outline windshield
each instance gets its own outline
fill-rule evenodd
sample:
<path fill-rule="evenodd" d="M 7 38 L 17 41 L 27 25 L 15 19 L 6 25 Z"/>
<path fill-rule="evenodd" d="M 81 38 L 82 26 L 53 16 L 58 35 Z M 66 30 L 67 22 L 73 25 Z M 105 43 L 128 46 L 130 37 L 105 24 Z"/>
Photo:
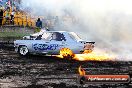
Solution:
<path fill-rule="evenodd" d="M 76 33 L 72 32 L 69 33 L 71 38 L 75 40 L 81 40 L 81 39 Z"/>

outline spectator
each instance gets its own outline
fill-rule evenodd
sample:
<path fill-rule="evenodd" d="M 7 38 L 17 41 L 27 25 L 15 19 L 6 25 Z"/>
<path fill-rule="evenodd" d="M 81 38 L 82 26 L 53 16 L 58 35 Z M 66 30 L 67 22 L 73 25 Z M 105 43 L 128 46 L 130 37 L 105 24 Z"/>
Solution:
<path fill-rule="evenodd" d="M 36 27 L 41 28 L 42 28 L 42 21 L 40 19 L 39 17 L 36 23 Z"/>
<path fill-rule="evenodd" d="M 10 4 L 9 6 L 8 2 L 6 2 L 6 10 L 10 9 Z"/>
<path fill-rule="evenodd" d="M 6 22 L 8 25 L 10 22 L 10 11 L 8 9 L 5 13 L 7 14 L 5 14 Z"/>
<path fill-rule="evenodd" d="M 10 17 L 11 15 L 11 22 L 10 20 L 11 24 L 15 25 L 14 24 L 14 17 L 15 11 L 14 10 L 12 11 Z"/>
<path fill-rule="evenodd" d="M 56 16 L 55 19 L 54 24 L 55 28 L 58 28 L 56 29 L 60 28 L 60 20 L 58 16 Z"/>
<path fill-rule="evenodd" d="M 40 32 L 40 30 L 42 27 L 42 21 L 40 19 L 39 17 L 36 23 L 36 28 L 35 32 Z"/>
<path fill-rule="evenodd" d="M 3 10 L 1 6 L 0 11 L 0 27 L 2 25 L 3 17 Z"/>

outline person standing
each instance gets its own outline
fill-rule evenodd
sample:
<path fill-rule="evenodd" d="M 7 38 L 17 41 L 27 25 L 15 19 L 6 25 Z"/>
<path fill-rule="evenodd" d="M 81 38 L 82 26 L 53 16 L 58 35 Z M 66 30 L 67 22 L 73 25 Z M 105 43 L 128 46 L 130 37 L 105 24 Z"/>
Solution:
<path fill-rule="evenodd" d="M 2 26 L 3 16 L 3 10 L 4 9 L 0 8 L 0 26 Z"/>
<path fill-rule="evenodd" d="M 36 23 L 36 28 L 35 32 L 40 32 L 40 30 L 42 27 L 42 21 L 40 19 L 39 17 Z"/>
<path fill-rule="evenodd" d="M 10 22 L 10 10 L 6 10 L 5 12 L 6 24 L 8 24 L 9 26 Z"/>
<path fill-rule="evenodd" d="M 36 27 L 41 28 L 42 28 L 42 21 L 40 19 L 39 17 L 36 23 Z"/>
<path fill-rule="evenodd" d="M 15 11 L 14 10 L 12 11 L 10 17 L 11 15 L 11 21 L 10 19 L 11 24 L 15 25 L 14 24 L 14 17 Z"/>

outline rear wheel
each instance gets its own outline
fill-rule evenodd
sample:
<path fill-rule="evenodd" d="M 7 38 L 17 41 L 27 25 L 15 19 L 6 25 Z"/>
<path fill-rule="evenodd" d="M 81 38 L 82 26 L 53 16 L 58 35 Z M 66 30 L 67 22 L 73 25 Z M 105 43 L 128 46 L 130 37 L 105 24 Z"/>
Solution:
<path fill-rule="evenodd" d="M 72 60 L 73 56 L 74 58 L 74 53 L 72 52 L 73 51 L 68 48 L 62 48 L 60 51 L 60 55 L 62 55 L 64 59 L 67 59 Z"/>
<path fill-rule="evenodd" d="M 29 54 L 29 50 L 28 50 L 27 46 L 20 46 L 19 49 L 19 54 L 22 56 L 27 56 Z"/>

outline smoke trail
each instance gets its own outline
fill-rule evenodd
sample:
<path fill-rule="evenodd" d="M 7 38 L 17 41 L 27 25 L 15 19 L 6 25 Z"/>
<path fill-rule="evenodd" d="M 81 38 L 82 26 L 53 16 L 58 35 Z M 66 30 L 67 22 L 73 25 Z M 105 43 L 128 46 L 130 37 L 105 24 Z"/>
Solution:
<path fill-rule="evenodd" d="M 132 26 L 132 12 L 131 7 L 132 9 L 131 3 L 132 1 L 130 0 L 23 0 L 23 8 L 30 7 L 32 10 L 32 14 L 37 15 L 46 16 L 51 15 L 60 17 L 59 18 L 60 21 L 61 19 L 61 17 L 69 15 L 72 17 L 74 17 L 76 19 L 73 23 L 69 21 L 62 23 L 62 25 L 60 29 L 56 29 L 58 30 L 62 30 L 73 31 L 75 32 L 84 38 L 96 42 L 96 47 L 104 49 L 107 51 L 110 51 L 116 53 L 120 58 L 123 57 L 125 57 L 121 59 L 127 58 L 127 60 L 132 60 L 130 57 L 131 57 L 132 45 L 131 47 L 132 41 L 131 42 L 132 36 L 131 37 L 132 29 L 131 31 Z"/>

